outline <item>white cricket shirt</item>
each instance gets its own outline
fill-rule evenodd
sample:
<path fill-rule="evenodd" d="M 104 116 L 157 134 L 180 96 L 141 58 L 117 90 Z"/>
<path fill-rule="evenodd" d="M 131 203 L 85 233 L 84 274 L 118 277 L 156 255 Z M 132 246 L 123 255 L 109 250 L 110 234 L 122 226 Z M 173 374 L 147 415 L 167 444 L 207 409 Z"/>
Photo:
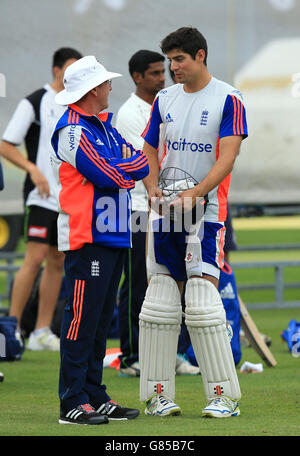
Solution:
<path fill-rule="evenodd" d="M 152 106 L 149 122 L 143 134 L 145 141 L 155 148 L 159 148 L 161 131 L 164 131 L 164 151 L 160 161 L 160 171 L 169 167 L 175 167 L 185 171 L 199 182 L 205 177 L 218 159 L 220 138 L 226 136 L 241 135 L 244 139 L 247 135 L 246 115 L 241 93 L 229 84 L 212 77 L 209 83 L 202 90 L 192 93 L 185 92 L 183 84 L 176 84 L 160 91 L 157 96 Z M 208 194 L 208 202 L 205 217 L 206 221 L 225 222 L 227 211 L 227 198 L 230 181 L 230 175 Z"/>
<path fill-rule="evenodd" d="M 132 93 L 130 97 L 120 108 L 117 114 L 116 124 L 116 128 L 120 134 L 124 137 L 126 141 L 132 144 L 135 149 L 142 150 L 143 148 L 144 140 L 141 136 L 146 126 L 150 116 L 151 109 L 151 105 L 133 93 Z M 135 189 L 130 191 L 132 198 L 132 210 L 137 211 L 148 211 L 148 198 L 146 189 L 142 181 L 137 181 L 135 187 Z"/>
<path fill-rule="evenodd" d="M 50 187 L 50 195 L 48 198 L 40 196 L 36 188 L 31 185 L 30 191 L 25 193 L 25 205 L 28 206 L 34 205 L 43 207 L 57 212 L 57 204 L 53 190 L 55 183 L 50 161 L 51 145 L 51 138 L 57 122 L 64 112 L 67 107 L 56 104 L 54 98 L 56 93 L 47 83 L 43 90 L 38 91 L 26 98 L 20 101 L 3 135 L 3 140 L 18 146 L 24 141 L 28 140 L 27 147 L 28 159 L 36 164 L 39 169 L 47 179 Z M 38 98 L 39 120 L 36 119 L 34 104 L 35 96 L 38 92 L 42 94 Z M 31 129 L 34 124 L 36 129 Z"/>

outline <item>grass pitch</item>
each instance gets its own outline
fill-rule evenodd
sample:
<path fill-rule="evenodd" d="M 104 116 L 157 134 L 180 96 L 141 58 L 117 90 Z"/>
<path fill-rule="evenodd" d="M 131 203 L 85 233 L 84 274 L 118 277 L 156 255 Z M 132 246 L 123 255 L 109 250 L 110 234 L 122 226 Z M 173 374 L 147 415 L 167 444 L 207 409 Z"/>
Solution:
<path fill-rule="evenodd" d="M 291 317 L 300 321 L 300 309 L 281 309 L 277 310 L 253 310 L 251 314 L 260 330 L 272 337 L 271 350 L 279 364 L 274 368 L 267 367 L 263 362 L 264 371 L 259 374 L 240 374 L 239 369 L 244 360 L 256 363 L 262 362 L 252 348 L 243 348 L 241 360 L 237 369 L 243 396 L 240 402 L 241 416 L 224 420 L 201 418 L 201 409 L 206 405 L 201 376 L 176 376 L 176 400 L 182 409 L 182 415 L 175 417 L 151 417 L 144 415 L 144 407 L 139 400 L 139 379 L 119 377 L 117 370 L 110 368 L 104 368 L 104 381 L 112 398 L 119 403 L 140 409 L 140 416 L 132 421 L 111 422 L 107 425 L 101 425 L 96 427 L 64 425 L 58 425 L 59 410 L 58 389 L 59 355 L 55 353 L 25 351 L 21 362 L 0 363 L 0 370 L 4 373 L 5 379 L 0 385 L 0 396 L 3 413 L 0 417 L 0 436 L 7 436 L 174 436 L 300 436 L 300 426 L 299 359 L 292 357 L 280 336 L 281 331 L 286 328 Z M 118 340 L 110 340 L 108 346 L 118 347 Z"/>
<path fill-rule="evenodd" d="M 252 348 L 242 348 L 242 359 L 237 367 L 242 393 L 240 404 L 241 413 L 239 417 L 227 419 L 206 419 L 201 417 L 201 409 L 206 405 L 201 376 L 193 377 L 176 376 L 176 402 L 182 407 L 182 415 L 177 417 L 150 417 L 144 415 L 144 407 L 139 400 L 139 378 L 120 378 L 116 370 L 109 368 L 104 368 L 104 381 L 113 400 L 130 407 L 134 407 L 140 409 L 140 416 L 132 421 L 111 422 L 97 427 L 58 425 L 59 411 L 58 391 L 59 353 L 25 351 L 22 360 L 18 362 L 0 362 L 0 371 L 4 373 L 5 379 L 0 385 L 0 400 L 2 412 L 0 416 L 0 436 L 90 436 L 117 437 L 149 436 L 154 438 L 187 436 L 191 437 L 206 436 L 300 436 L 300 419 L 299 358 L 293 358 L 289 352 L 286 343 L 282 341 L 280 335 L 292 317 L 300 322 L 300 308 L 286 308 L 282 309 L 251 310 L 251 314 L 260 331 L 272 338 L 271 350 L 278 364 L 275 368 L 269 368 L 263 363 L 264 371 L 259 374 L 241 374 L 239 370 L 244 360 L 256 363 L 262 362 Z M 300 243 L 299 218 L 282 219 L 276 223 L 275 219 L 256 221 L 256 226 L 253 220 L 237 220 L 235 228 L 238 245 L 247 245 Z M 300 259 L 300 250 L 274 251 L 264 252 L 231 252 L 231 262 Z M 237 285 L 273 281 L 273 271 L 260 270 L 235 270 Z M 273 299 L 272 291 L 259 290 L 240 293 L 245 303 L 265 300 L 269 302 Z M 285 279 L 294 282 L 300 279 L 299 269 L 287 268 Z M 300 289 L 287 290 L 287 299 L 300 300 Z M 108 347 L 118 347 L 118 340 L 108 340 Z M 3 273 L 0 277 L 0 289 L 4 287 Z M 21 242 L 19 250 L 24 248 Z"/>

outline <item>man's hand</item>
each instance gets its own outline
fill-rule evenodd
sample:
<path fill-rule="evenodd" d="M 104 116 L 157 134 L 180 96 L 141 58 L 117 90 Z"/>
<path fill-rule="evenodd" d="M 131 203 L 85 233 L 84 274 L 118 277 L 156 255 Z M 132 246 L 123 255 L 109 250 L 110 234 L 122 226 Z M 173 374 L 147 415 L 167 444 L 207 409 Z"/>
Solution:
<path fill-rule="evenodd" d="M 131 149 L 130 148 L 125 145 L 127 144 L 122 144 L 122 158 L 125 159 L 130 158 L 130 157 L 135 155 L 136 153 L 136 151 L 131 151 Z"/>
<path fill-rule="evenodd" d="M 23 155 L 16 146 L 3 140 L 0 144 L 0 154 L 12 163 L 25 171 L 29 174 L 32 181 L 38 192 L 41 197 L 45 196 L 48 198 L 50 195 L 50 190 L 49 186 L 48 181 L 44 175 L 40 171 L 36 165 L 30 161 L 25 157 Z"/>
<path fill-rule="evenodd" d="M 149 207 L 153 209 L 153 210 L 161 215 L 162 215 L 162 198 L 163 200 L 162 194 L 162 190 L 158 187 L 151 187 L 148 191 L 148 201 Z"/>
<path fill-rule="evenodd" d="M 37 189 L 40 196 L 43 197 L 45 196 L 47 199 L 50 195 L 50 190 L 49 186 L 48 181 L 46 178 L 37 167 L 37 166 L 33 165 L 29 171 L 30 177 L 33 183 Z"/>
<path fill-rule="evenodd" d="M 175 200 L 170 203 L 170 207 L 174 207 L 174 210 L 182 210 L 189 211 L 193 209 L 197 203 L 201 200 L 203 199 L 203 203 L 201 201 L 201 205 L 205 203 L 204 198 L 200 196 L 199 195 L 197 189 L 197 185 L 196 187 L 184 191 L 178 194 Z"/>

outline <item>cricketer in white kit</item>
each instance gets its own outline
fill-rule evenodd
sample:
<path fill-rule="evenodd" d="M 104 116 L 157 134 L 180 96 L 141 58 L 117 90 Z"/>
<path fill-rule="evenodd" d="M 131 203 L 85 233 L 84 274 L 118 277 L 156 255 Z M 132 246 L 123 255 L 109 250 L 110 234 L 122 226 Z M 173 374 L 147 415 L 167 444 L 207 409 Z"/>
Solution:
<path fill-rule="evenodd" d="M 140 399 L 146 402 L 145 413 L 151 415 L 181 414 L 181 408 L 175 403 L 175 366 L 177 342 L 182 319 L 181 284 L 186 280 L 185 299 L 185 319 L 201 374 L 208 404 L 202 411 L 203 416 L 221 417 L 236 416 L 240 413 L 238 404 L 241 394 L 226 327 L 226 316 L 222 301 L 217 289 L 220 270 L 223 266 L 225 230 L 224 223 L 227 213 L 227 200 L 230 182 L 230 174 L 242 140 L 248 136 L 245 107 L 241 93 L 230 85 L 211 76 L 206 67 L 207 46 L 204 37 L 195 29 L 184 27 L 163 39 L 162 48 L 171 62 L 171 67 L 180 82 L 159 92 L 153 104 L 149 121 L 143 135 L 145 142 L 144 151 L 149 157 L 150 174 L 144 181 L 151 203 L 164 196 L 164 188 L 159 188 L 160 178 L 169 173 L 175 186 L 179 183 L 180 191 L 172 204 L 175 209 L 184 208 L 188 199 L 195 208 L 197 198 L 205 198 L 205 214 L 199 219 L 192 219 L 192 226 L 197 229 L 196 237 L 185 224 L 179 232 L 174 223 L 164 224 L 165 219 L 170 214 L 162 215 L 152 209 L 149 220 L 147 266 L 149 284 L 140 315 L 140 362 L 141 366 Z M 189 175 L 196 184 L 193 188 L 182 189 L 181 184 Z M 183 43 L 187 40 L 197 46 L 194 56 Z M 161 131 L 165 133 L 161 150 Z"/>

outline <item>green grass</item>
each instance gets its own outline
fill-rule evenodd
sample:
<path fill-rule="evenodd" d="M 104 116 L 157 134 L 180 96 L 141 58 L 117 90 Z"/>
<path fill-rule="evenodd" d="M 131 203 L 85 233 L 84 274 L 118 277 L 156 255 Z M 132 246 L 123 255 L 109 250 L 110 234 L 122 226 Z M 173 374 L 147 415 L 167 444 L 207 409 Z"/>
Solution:
<path fill-rule="evenodd" d="M 227 420 L 203 419 L 200 413 L 205 404 L 203 387 L 201 377 L 176 377 L 176 400 L 181 406 L 184 413 L 180 417 L 146 417 L 143 412 L 144 407 L 139 401 L 139 380 L 134 378 L 121 378 L 114 369 L 106 368 L 104 372 L 104 381 L 112 398 L 120 403 L 140 409 L 140 416 L 135 420 L 127 422 L 114 422 L 98 427 L 64 426 L 58 424 L 59 405 L 58 390 L 59 355 L 55 353 L 34 353 L 26 350 L 20 362 L 0 363 L 0 370 L 5 374 L 5 380 L 0 385 L 0 402 L 4 411 L 0 417 L 0 436 L 153 436 L 153 438 L 161 436 L 300 436 L 300 420 L 299 359 L 293 358 L 287 348 L 287 344 L 281 340 L 280 333 L 285 329 L 292 318 L 300 321 L 300 309 L 287 309 L 252 310 L 251 314 L 260 331 L 272 338 L 271 350 L 278 364 L 275 368 L 269 368 L 264 363 L 264 371 L 260 374 L 240 374 L 239 367 L 245 361 L 257 363 L 263 362 L 252 348 L 242 348 L 242 358 L 237 370 L 242 390 L 241 409 L 241 416 Z M 268 229 L 248 230 L 242 229 L 236 231 L 238 245 L 248 245 L 300 243 L 300 229 L 288 229 L 274 230 Z M 249 252 L 231 252 L 231 262 L 283 260 L 300 260 L 300 250 L 287 251 Z M 235 271 L 237 284 L 270 283 L 275 279 L 273 269 L 240 270 Z M 274 292 L 261 290 L 252 292 L 244 291 L 240 294 L 245 302 L 269 302 L 274 300 Z M 300 277 L 299 268 L 286 268 L 285 281 L 298 282 Z M 300 301 L 299 289 L 286 291 L 285 298 Z M 118 340 L 109 340 L 108 347 L 118 347 Z M 4 290 L 4 274 L 0 274 L 0 291 Z M 24 244 L 21 240 L 17 251 L 24 251 Z"/>
<path fill-rule="evenodd" d="M 240 247 L 244 246 L 265 245 L 273 245 L 300 244 L 300 229 L 262 229 L 250 230 L 240 229 L 235 231 L 237 244 Z M 230 253 L 230 259 L 231 263 L 250 262 L 287 261 L 300 261 L 300 249 L 288 250 L 275 250 L 234 251 Z M 236 281 L 238 286 L 256 284 L 274 284 L 275 280 L 275 275 L 274 268 L 261 268 L 241 269 L 237 268 L 234 270 Z M 285 302 L 294 301 L 300 302 L 300 267 L 288 267 L 284 269 L 284 283 L 299 283 L 299 287 L 295 288 L 285 289 L 284 294 L 284 298 Z M 240 293 L 245 303 L 250 305 L 254 303 L 275 302 L 275 296 L 274 289 L 266 290 L 241 291 Z"/>
<path fill-rule="evenodd" d="M 279 365 L 271 369 L 264 364 L 264 371 L 259 374 L 240 374 L 239 367 L 245 361 L 256 363 L 263 362 L 252 348 L 242 348 L 242 358 L 237 369 L 242 391 L 242 398 L 240 403 L 241 413 L 240 417 L 226 420 L 206 419 L 201 417 L 201 409 L 206 405 L 201 377 L 176 377 L 176 400 L 182 408 L 183 414 L 177 417 L 148 417 L 143 414 L 144 407 L 139 400 L 139 378 L 120 378 L 116 370 L 109 368 L 104 368 L 104 382 L 108 387 L 108 392 L 115 401 L 140 409 L 140 415 L 136 420 L 125 422 L 114 422 L 98 427 L 64 426 L 58 424 L 59 405 L 58 396 L 58 383 L 59 357 L 58 353 L 42 353 L 25 351 L 22 361 L 0 363 L 0 370 L 5 374 L 5 380 L 0 385 L 0 397 L 3 413 L 0 417 L 0 436 L 7 436 L 184 436 L 300 436 L 299 412 L 300 414 L 299 369 L 299 360 L 292 357 L 280 336 L 281 331 L 286 328 L 291 317 L 300 320 L 300 309 L 282 309 L 278 310 L 255 310 L 251 314 L 260 330 L 272 337 L 271 350 Z M 109 340 L 108 347 L 118 347 L 118 340 Z"/>
<path fill-rule="evenodd" d="M 260 229 L 252 230 L 240 229 L 235 231 L 237 243 L 239 246 L 248 245 L 254 245 L 277 244 L 293 244 L 297 243 L 300 244 L 300 229 L 282 229 L 278 230 L 266 229 Z"/>
<path fill-rule="evenodd" d="M 300 229 L 265 229 L 259 229 L 260 219 L 258 219 L 258 229 L 235 229 L 235 233 L 238 246 L 281 244 L 300 244 Z M 271 261 L 300 261 L 300 249 L 296 250 L 282 250 L 260 251 L 235 251 L 230 253 L 230 260 L 233 264 L 238 262 Z M 235 269 L 235 275 L 238 286 L 242 285 L 257 284 L 273 284 L 275 279 L 273 268 L 259 269 Z M 260 302 L 275 302 L 274 290 L 255 290 L 253 291 L 242 291 L 241 293 L 246 304 L 250 304 Z M 300 282 L 300 268 L 296 267 L 284 269 L 284 282 Z M 284 295 L 285 301 L 300 301 L 300 287 L 296 289 L 286 289 Z M 274 226 L 281 223 L 282 218 L 261 217 L 262 223 L 268 220 Z M 0 272 L 0 292 L 4 294 L 5 286 L 5 274 Z M 21 237 L 17 249 L 18 252 L 24 252 L 24 242 Z M 241 220 L 244 226 L 248 219 L 236 219 L 238 226 Z M 297 217 L 289 217 L 292 225 Z M 1 304 L 6 307 L 10 304 L 6 300 Z M 249 225 L 253 220 L 249 218 Z"/>

